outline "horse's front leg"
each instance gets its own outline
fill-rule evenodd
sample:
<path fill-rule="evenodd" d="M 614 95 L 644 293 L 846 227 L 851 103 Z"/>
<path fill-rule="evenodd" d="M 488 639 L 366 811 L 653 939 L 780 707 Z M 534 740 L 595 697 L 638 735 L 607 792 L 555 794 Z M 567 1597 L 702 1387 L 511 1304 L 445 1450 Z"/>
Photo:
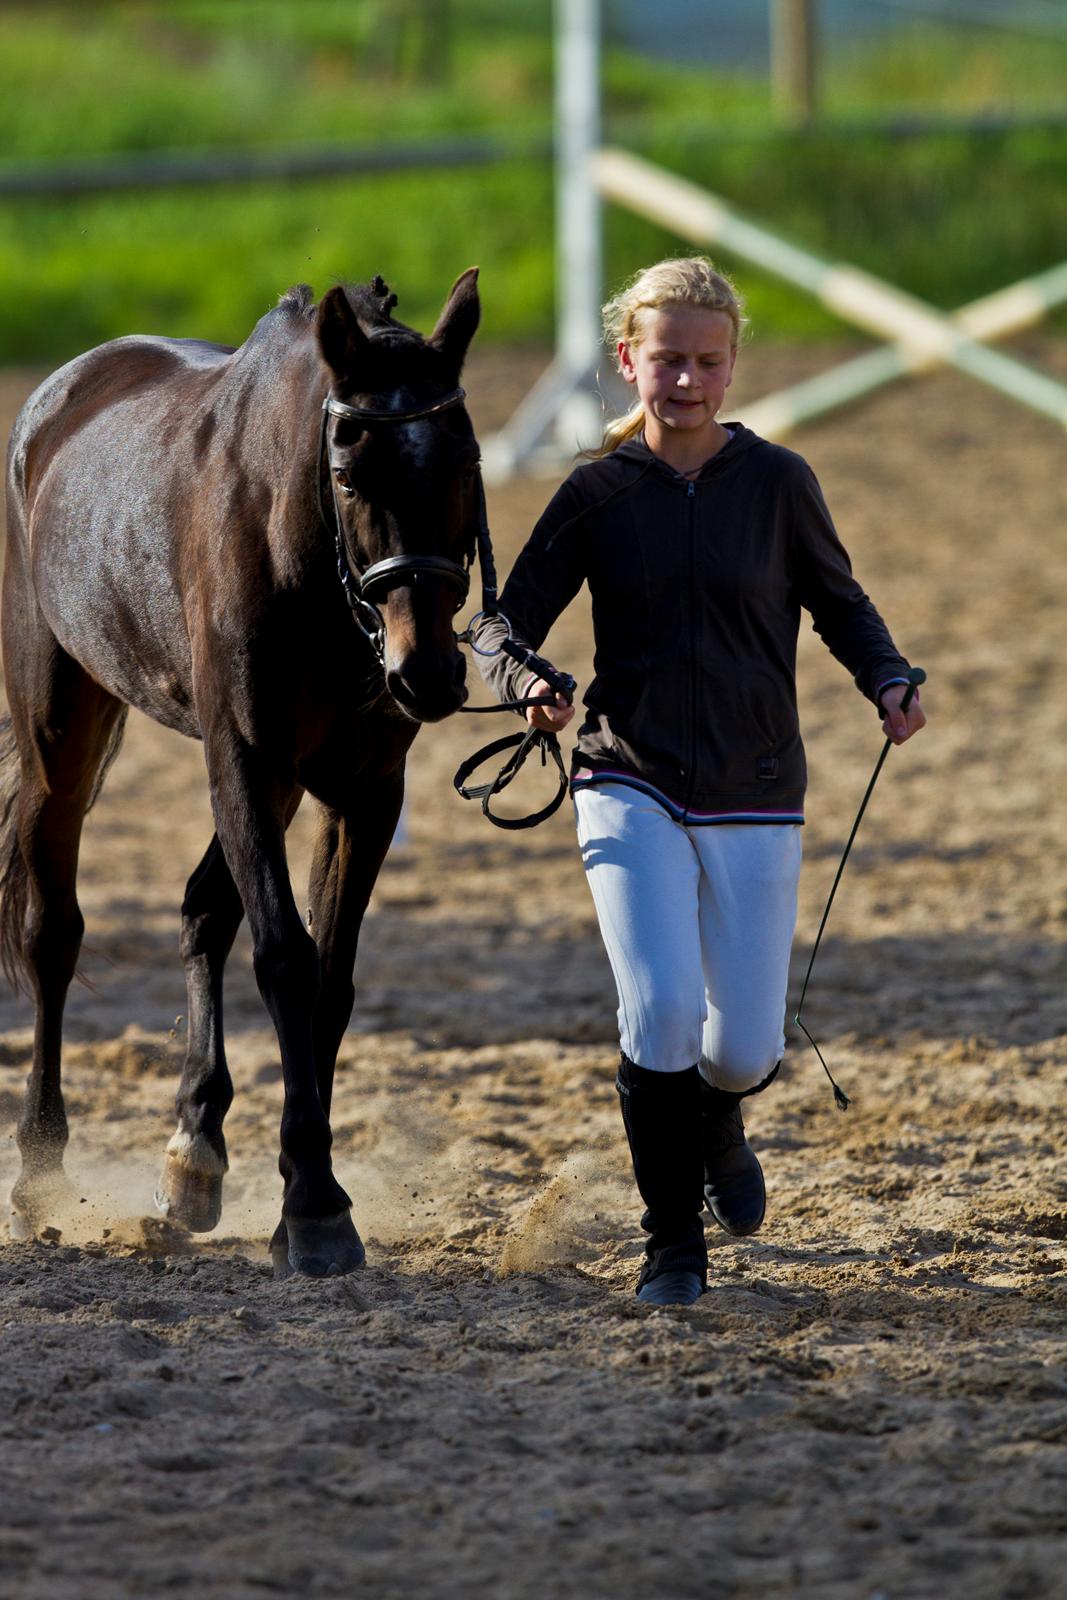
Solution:
<path fill-rule="evenodd" d="M 316 1080 L 312 1017 L 320 982 L 318 950 L 303 926 L 291 891 L 284 842 L 285 823 L 295 784 L 285 781 L 258 754 L 230 736 L 207 749 L 217 834 L 250 924 L 256 980 L 277 1032 L 284 1083 L 280 1167 L 284 1182 L 283 1211 L 288 1240 L 288 1264 L 292 1270 L 316 1277 L 346 1273 L 363 1263 L 364 1250 L 350 1218 L 350 1200 L 333 1175 L 330 1156 L 331 1132 Z"/>
<path fill-rule="evenodd" d="M 351 1015 L 354 999 L 353 974 L 360 929 L 370 896 L 399 818 L 403 797 L 403 769 L 375 782 L 367 797 L 339 812 L 323 806 L 309 882 L 309 923 L 320 957 L 320 986 L 313 1018 L 313 1041 L 320 1103 L 329 1116 L 337 1051 Z M 277 1276 L 284 1275 L 289 1253 L 287 1222 L 284 1215 L 270 1243 Z"/>

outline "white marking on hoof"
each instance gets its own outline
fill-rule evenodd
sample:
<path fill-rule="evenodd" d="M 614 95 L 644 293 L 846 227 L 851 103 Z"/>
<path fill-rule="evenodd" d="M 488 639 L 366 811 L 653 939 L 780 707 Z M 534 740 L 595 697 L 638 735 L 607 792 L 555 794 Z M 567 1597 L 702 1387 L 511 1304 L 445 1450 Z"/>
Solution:
<path fill-rule="evenodd" d="M 11 1238 L 16 1241 L 21 1242 L 31 1240 L 34 1236 L 34 1231 L 29 1221 L 19 1211 L 12 1211 L 9 1222 Z"/>
<path fill-rule="evenodd" d="M 166 1157 L 180 1166 L 195 1173 L 211 1176 L 221 1176 L 228 1168 L 228 1159 L 220 1156 L 203 1134 L 191 1136 L 179 1126 L 166 1147 Z"/>

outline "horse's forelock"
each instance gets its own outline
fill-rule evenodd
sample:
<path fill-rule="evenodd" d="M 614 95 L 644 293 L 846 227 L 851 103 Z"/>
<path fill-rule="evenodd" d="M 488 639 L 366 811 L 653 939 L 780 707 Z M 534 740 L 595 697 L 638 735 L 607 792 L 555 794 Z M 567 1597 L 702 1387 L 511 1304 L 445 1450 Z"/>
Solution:
<path fill-rule="evenodd" d="M 372 337 L 385 337 L 393 335 L 408 341 L 415 339 L 421 341 L 422 336 L 406 325 L 393 319 L 392 309 L 398 301 L 396 295 L 389 292 L 388 286 L 378 277 L 367 285 L 344 285 L 344 291 L 351 307 L 365 333 Z"/>

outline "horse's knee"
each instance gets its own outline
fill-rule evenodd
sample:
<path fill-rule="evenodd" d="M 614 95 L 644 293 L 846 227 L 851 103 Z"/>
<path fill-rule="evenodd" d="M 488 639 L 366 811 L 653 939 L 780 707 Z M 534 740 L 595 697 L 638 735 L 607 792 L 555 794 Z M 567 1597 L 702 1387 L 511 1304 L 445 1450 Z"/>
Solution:
<path fill-rule="evenodd" d="M 312 1007 L 318 995 L 320 984 L 320 967 L 317 947 L 309 935 L 298 928 L 287 934 L 261 936 L 254 949 L 253 966 L 258 986 L 268 1005 L 273 1001 L 281 1004 L 292 1003 Z"/>

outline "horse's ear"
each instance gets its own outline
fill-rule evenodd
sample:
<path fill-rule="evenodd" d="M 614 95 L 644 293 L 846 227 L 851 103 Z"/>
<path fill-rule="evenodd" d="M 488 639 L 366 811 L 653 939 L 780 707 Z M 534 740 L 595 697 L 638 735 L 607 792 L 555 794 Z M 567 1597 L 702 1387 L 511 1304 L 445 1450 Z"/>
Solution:
<path fill-rule="evenodd" d="M 320 302 L 316 316 L 316 330 L 319 347 L 324 360 L 338 378 L 345 378 L 353 375 L 360 367 L 370 344 L 358 323 L 343 287 L 337 285 L 330 289 Z"/>
<path fill-rule="evenodd" d="M 445 356 L 453 366 L 458 377 L 469 346 L 480 320 L 480 303 L 477 286 L 479 268 L 471 266 L 455 282 L 433 332 L 428 342 Z"/>

